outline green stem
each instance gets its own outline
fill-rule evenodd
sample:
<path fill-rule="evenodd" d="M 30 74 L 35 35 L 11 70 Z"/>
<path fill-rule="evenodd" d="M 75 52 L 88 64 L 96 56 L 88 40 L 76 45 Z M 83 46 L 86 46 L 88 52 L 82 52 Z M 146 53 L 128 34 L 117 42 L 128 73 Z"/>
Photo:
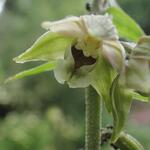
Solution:
<path fill-rule="evenodd" d="M 122 150 L 144 150 L 143 146 L 134 138 L 130 135 L 123 132 L 120 134 L 120 136 L 116 142 L 115 145 L 117 146 Z"/>
<path fill-rule="evenodd" d="M 95 90 L 92 86 L 89 86 L 86 90 L 86 94 L 85 92 L 86 98 L 85 96 L 86 104 L 86 126 L 85 144 L 85 150 L 100 150 L 100 134 L 101 120 L 101 116 L 102 104 L 99 96 Z"/>
<path fill-rule="evenodd" d="M 135 139 L 135 138 L 128 134 L 124 132 L 121 132 L 121 133 L 116 142 L 112 144 L 112 146 L 120 149 L 121 150 L 144 150 L 143 146 L 140 143 L 140 142 Z M 102 145 L 103 145 L 111 139 L 112 133 L 112 128 L 106 128 L 102 129 L 101 137 Z"/>

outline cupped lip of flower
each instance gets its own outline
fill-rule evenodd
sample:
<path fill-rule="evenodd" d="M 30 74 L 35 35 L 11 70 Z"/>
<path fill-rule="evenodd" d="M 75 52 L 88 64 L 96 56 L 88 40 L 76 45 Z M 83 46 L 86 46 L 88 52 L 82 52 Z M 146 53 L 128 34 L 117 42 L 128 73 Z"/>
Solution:
<path fill-rule="evenodd" d="M 87 57 L 84 55 L 82 50 L 79 50 L 75 48 L 75 47 L 74 45 L 71 49 L 72 55 L 74 59 L 75 65 L 75 69 L 77 69 L 85 65 L 92 65 L 96 63 L 96 59 L 92 57 L 91 56 Z"/>
<path fill-rule="evenodd" d="M 69 86 L 69 87 L 74 88 L 80 87 L 85 87 L 89 86 L 90 82 L 90 78 L 89 73 L 93 70 L 96 63 L 96 59 L 95 59 L 90 56 L 88 57 L 84 56 L 83 51 L 78 49 L 77 50 L 75 46 L 73 46 L 65 52 L 64 59 L 58 61 L 58 64 L 54 70 L 55 77 L 58 82 L 62 84 L 64 84 L 66 81 Z"/>

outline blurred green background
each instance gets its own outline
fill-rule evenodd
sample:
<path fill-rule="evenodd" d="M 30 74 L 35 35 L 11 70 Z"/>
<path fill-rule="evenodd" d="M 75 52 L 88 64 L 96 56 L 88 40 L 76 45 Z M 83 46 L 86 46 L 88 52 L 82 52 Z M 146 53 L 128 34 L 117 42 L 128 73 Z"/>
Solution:
<path fill-rule="evenodd" d="M 6 85 L 4 84 L 4 80 L 8 77 L 20 71 L 37 65 L 37 63 L 30 63 L 23 65 L 18 65 L 13 62 L 12 58 L 19 54 L 31 45 L 38 36 L 45 32 L 40 26 L 41 22 L 47 20 L 56 20 L 71 15 L 78 15 L 85 14 L 85 0 L 5 0 L 0 0 L 0 150 L 76 150 L 84 146 L 84 89 L 69 89 L 67 85 L 60 85 L 55 80 L 52 73 L 49 72 L 30 77 L 12 82 Z M 134 102 L 129 119 L 130 120 L 127 126 L 128 129 L 131 134 L 139 139 L 144 146 L 146 150 L 150 150 L 150 105 Z M 147 34 L 150 34 L 149 22 L 150 8 L 150 0 L 119 0 L 120 5 L 139 23 Z M 103 125 L 110 124 L 111 120 L 108 115 L 104 112 L 104 118 Z"/>

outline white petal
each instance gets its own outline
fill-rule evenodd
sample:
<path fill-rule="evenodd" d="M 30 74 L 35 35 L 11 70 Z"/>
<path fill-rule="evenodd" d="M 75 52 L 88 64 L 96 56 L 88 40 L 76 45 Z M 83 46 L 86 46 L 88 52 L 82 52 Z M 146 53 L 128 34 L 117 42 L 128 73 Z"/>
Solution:
<path fill-rule="evenodd" d="M 105 39 L 109 40 L 109 39 L 113 40 L 117 40 L 118 39 L 117 32 L 112 22 L 112 20 L 110 16 L 106 15 L 102 16 L 103 15 L 84 15 L 86 16 L 81 16 L 81 17 L 83 20 L 85 26 L 87 30 L 90 35 L 100 39 Z"/>
<path fill-rule="evenodd" d="M 121 72 L 124 66 L 125 60 L 126 54 L 125 56 L 125 51 L 122 45 L 117 41 L 104 41 L 103 44 L 103 48 L 102 52 L 104 56 L 115 69 L 120 72 L 120 70 Z"/>
<path fill-rule="evenodd" d="M 42 27 L 48 30 L 48 29 L 54 32 L 60 33 L 64 35 L 75 37 L 79 38 L 80 37 L 84 35 L 85 34 L 84 31 L 83 26 L 81 22 L 81 18 L 77 17 L 69 17 L 58 21 L 50 22 L 44 22 L 42 23 Z"/>

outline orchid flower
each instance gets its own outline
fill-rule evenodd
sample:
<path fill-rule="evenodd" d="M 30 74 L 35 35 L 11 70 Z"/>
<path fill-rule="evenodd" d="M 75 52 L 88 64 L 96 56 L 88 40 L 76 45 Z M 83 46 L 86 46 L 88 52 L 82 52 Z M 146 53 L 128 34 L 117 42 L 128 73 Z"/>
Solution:
<path fill-rule="evenodd" d="M 22 63 L 30 61 L 48 61 L 49 64 L 47 65 L 46 69 L 41 66 L 42 68 L 39 72 L 47 70 L 54 70 L 54 74 L 57 81 L 62 84 L 66 82 L 70 87 L 75 88 L 83 88 L 92 85 L 104 100 L 109 111 L 110 109 L 109 94 L 109 90 L 111 86 L 113 80 L 116 74 L 121 71 L 124 66 L 125 60 L 125 52 L 123 46 L 119 43 L 117 32 L 112 22 L 111 16 L 105 15 L 86 15 L 78 17 L 70 17 L 63 19 L 59 21 L 49 22 L 44 22 L 41 26 L 48 30 L 48 31 L 39 38 L 37 40 L 32 47 L 19 56 L 14 59 L 17 63 Z M 16 76 L 12 78 L 13 80 Z M 50 68 L 47 67 L 50 66 Z"/>

